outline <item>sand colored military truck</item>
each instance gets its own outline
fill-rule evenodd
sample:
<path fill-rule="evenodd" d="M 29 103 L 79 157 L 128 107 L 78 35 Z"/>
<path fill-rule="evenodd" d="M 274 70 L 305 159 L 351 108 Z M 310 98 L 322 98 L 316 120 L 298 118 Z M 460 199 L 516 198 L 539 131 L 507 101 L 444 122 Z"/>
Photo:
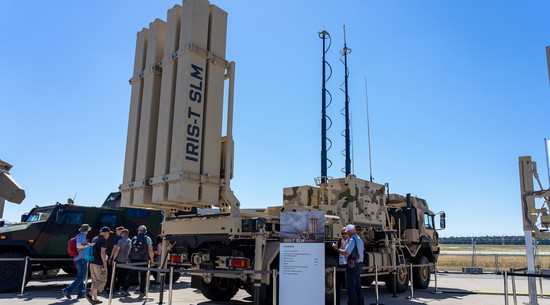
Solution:
<path fill-rule="evenodd" d="M 270 270 L 279 268 L 280 212 L 315 211 L 325 211 L 325 292 L 327 304 L 332 304 L 334 290 L 333 269 L 339 263 L 337 254 L 330 245 L 340 239 L 341 228 L 348 224 L 355 224 L 358 234 L 365 243 L 363 285 L 370 285 L 374 277 L 374 270 L 367 267 L 386 266 L 378 269 L 379 280 L 385 281 L 387 289 L 399 293 L 407 290 L 410 276 L 409 267 L 411 263 L 425 266 L 413 268 L 413 281 L 415 289 L 426 289 L 430 282 L 431 264 L 436 263 L 439 254 L 438 237 L 434 222 L 436 214 L 429 210 L 426 200 L 408 195 L 386 194 L 386 186 L 350 176 L 344 178 L 327 180 L 325 196 L 322 187 L 304 186 L 284 188 L 283 205 L 270 207 L 264 210 L 242 210 L 237 218 L 230 213 L 206 213 L 168 219 L 163 224 L 163 233 L 167 241 L 177 243 L 170 254 L 172 265 L 199 270 Z M 204 296 L 214 301 L 228 301 L 242 288 L 254 295 L 254 276 L 242 274 L 238 275 L 214 274 L 192 276 L 192 286 L 201 290 Z M 262 303 L 271 304 L 272 282 L 269 276 L 261 275 L 259 292 Z M 440 226 L 445 227 L 444 213 L 440 221 Z M 258 256 L 263 263 L 258 267 Z M 400 267 L 395 270 L 391 266 Z"/>
<path fill-rule="evenodd" d="M 317 187 L 307 186 L 284 188 L 282 212 L 297 211 L 312 211 L 319 210 L 325 212 L 326 264 L 327 270 L 325 282 L 327 295 L 332 292 L 332 272 L 330 268 L 337 266 L 338 256 L 329 246 L 340 238 L 341 228 L 348 224 L 355 224 L 358 234 L 365 243 L 365 267 L 407 265 L 411 263 L 418 264 L 435 263 L 439 254 L 438 237 L 434 223 L 435 213 L 430 211 L 425 200 L 408 195 L 386 194 L 386 186 L 361 179 L 353 175 L 338 179 L 327 179 L 328 182 Z M 379 273 L 390 291 L 403 292 L 408 286 L 409 273 L 407 267 L 397 268 L 395 284 L 391 274 L 392 268 L 379 268 Z M 414 267 L 412 276 L 415 288 L 424 289 L 428 287 L 430 280 L 430 266 Z M 372 268 L 364 277 L 364 284 L 370 284 L 374 273 Z M 445 226 L 444 213 L 440 225 Z"/>
<path fill-rule="evenodd" d="M 102 207 L 81 206 L 72 204 L 58 204 L 34 208 L 28 213 L 23 214 L 21 222 L 2 227 L 0 227 L 0 258 L 6 259 L 13 258 L 17 259 L 28 257 L 35 260 L 31 260 L 27 269 L 26 282 L 30 280 L 32 271 L 44 271 L 62 269 L 67 272 L 76 274 L 73 262 L 67 251 L 67 244 L 69 239 L 77 235 L 81 224 L 86 223 L 93 228 L 88 234 L 89 239 L 98 235 L 101 227 L 108 226 L 113 230 L 118 226 L 123 226 L 129 229 L 132 235 L 137 233 L 138 225 L 147 225 L 149 235 L 154 239 L 160 232 L 160 225 L 164 214 L 160 211 L 131 208 L 116 208 L 117 203 L 120 199 L 120 192 L 110 193 Z M 21 287 L 24 272 L 25 261 L 4 261 L 0 263 L 0 292 L 7 292 L 18 291 Z M 108 254 L 113 245 L 115 234 L 111 234 L 108 243 Z"/>
<path fill-rule="evenodd" d="M 325 294 L 330 303 L 334 294 L 333 269 L 337 262 L 336 252 L 329 246 L 340 237 L 340 227 L 353 223 L 365 244 L 365 266 L 385 266 L 379 272 L 389 288 L 401 292 L 407 289 L 409 274 L 406 263 L 436 263 L 439 252 L 437 235 L 434 225 L 434 213 L 429 210 L 425 200 L 416 197 L 388 194 L 386 186 L 349 175 L 336 179 L 322 176 L 317 185 L 284 188 L 282 205 L 255 210 L 242 209 L 241 204 L 232 191 L 234 141 L 232 136 L 235 63 L 225 60 L 227 13 L 206 0 L 187 0 L 169 10 L 166 21 L 157 19 L 137 34 L 134 69 L 130 84 L 132 89 L 123 180 L 120 186 L 123 206 L 165 210 L 166 217 L 162 225 L 163 244 L 162 257 L 172 265 L 193 270 L 191 286 L 199 289 L 204 296 L 214 301 L 229 301 L 241 287 L 253 295 L 255 303 L 273 303 L 273 284 L 271 270 L 279 270 L 280 226 L 281 212 L 308 211 L 325 211 L 325 252 Z M 427 288 L 430 278 L 430 266 L 423 266 L 413 270 L 414 286 Z M 375 273 L 365 268 L 364 275 L 366 285 Z M 193 211 L 186 215 L 174 214 L 174 210 Z M 394 277 L 390 276 L 392 267 L 398 267 Z"/>

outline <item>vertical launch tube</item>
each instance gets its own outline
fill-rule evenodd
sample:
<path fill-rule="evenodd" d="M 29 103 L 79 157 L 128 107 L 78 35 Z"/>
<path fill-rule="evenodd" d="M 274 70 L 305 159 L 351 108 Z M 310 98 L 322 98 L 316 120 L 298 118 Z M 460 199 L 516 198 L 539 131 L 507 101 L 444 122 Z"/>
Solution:
<path fill-rule="evenodd" d="M 147 46 L 145 68 L 143 78 L 143 87 L 139 129 L 139 138 L 137 148 L 136 168 L 135 172 L 134 193 L 132 204 L 137 205 L 150 204 L 152 199 L 152 189 L 148 180 L 154 175 L 155 155 L 158 120 L 158 114 L 161 84 L 161 74 L 158 64 L 162 58 L 165 40 L 165 33 L 166 25 L 164 21 L 157 19 L 149 25 L 149 37 Z"/>
<path fill-rule="evenodd" d="M 137 36 L 135 57 L 133 75 L 130 81 L 132 87 L 129 114 L 125 160 L 123 176 L 123 182 L 121 186 L 121 203 L 124 205 L 130 205 L 133 201 L 133 184 L 135 177 L 138 141 L 142 99 L 143 83 L 142 73 L 145 67 L 146 52 L 148 37 L 148 29 L 144 29 L 138 33 Z"/>
<path fill-rule="evenodd" d="M 162 63 L 162 78 L 159 109 L 159 118 L 158 123 L 154 175 L 152 182 L 153 191 L 152 198 L 153 202 L 160 203 L 166 203 L 168 200 L 168 186 L 165 182 L 170 169 L 170 162 L 173 127 L 173 117 L 175 97 L 177 62 L 175 55 L 179 47 L 180 23 L 182 11 L 181 6 L 176 5 L 168 11 L 164 51 Z"/>
<path fill-rule="evenodd" d="M 192 48 L 194 46 L 207 50 L 209 15 L 209 1 L 184 1 L 182 7 L 182 15 L 178 55 L 177 80 L 175 98 L 172 139 L 170 169 L 171 175 L 179 175 L 181 180 L 173 179 L 169 185 L 168 199 L 183 202 L 199 202 L 199 197 L 200 163 L 203 143 L 202 139 L 203 129 L 204 101 L 206 74 L 206 57 L 194 52 Z"/>

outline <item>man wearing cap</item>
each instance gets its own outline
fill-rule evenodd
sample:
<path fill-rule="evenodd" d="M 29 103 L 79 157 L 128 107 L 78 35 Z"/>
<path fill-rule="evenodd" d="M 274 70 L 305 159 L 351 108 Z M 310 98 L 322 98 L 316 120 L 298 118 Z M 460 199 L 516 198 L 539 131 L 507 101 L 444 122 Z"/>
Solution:
<path fill-rule="evenodd" d="M 364 305 L 364 300 L 361 288 L 361 280 L 360 276 L 362 270 L 364 254 L 364 242 L 356 234 L 355 225 L 346 225 L 346 231 L 348 234 L 348 242 L 344 250 L 336 248 L 336 251 L 340 254 L 344 255 L 347 259 L 348 263 L 346 267 L 346 279 L 348 295 L 348 305 Z"/>
<path fill-rule="evenodd" d="M 112 266 L 114 259 L 113 255 L 115 252 L 116 247 L 118 242 L 121 238 L 122 230 L 124 229 L 123 225 L 115 228 L 116 237 L 115 237 L 111 254 L 108 258 L 108 271 L 107 282 L 105 286 L 106 287 L 103 292 L 105 293 L 109 293 L 109 290 L 112 272 Z"/>
<path fill-rule="evenodd" d="M 116 236 L 113 244 L 116 248 L 118 242 L 122 237 L 122 232 L 125 228 L 122 226 L 120 226 L 115 229 Z M 111 255 L 108 262 L 111 265 L 114 260 L 114 259 L 113 255 Z M 112 254 L 114 254 L 114 250 L 115 248 L 113 248 L 113 250 Z"/>
<path fill-rule="evenodd" d="M 124 268 L 120 268 L 119 264 L 124 264 L 128 263 L 128 254 L 130 250 L 130 244 L 131 240 L 128 238 L 129 230 L 125 228 L 121 230 L 121 235 L 119 240 L 115 244 L 113 248 L 112 253 L 110 257 L 110 261 L 116 262 L 117 266 L 115 274 L 114 292 L 117 292 L 123 285 L 127 277 L 128 269 Z"/>
<path fill-rule="evenodd" d="M 84 249 L 89 246 L 86 237 L 91 227 L 87 224 L 82 224 L 79 230 L 80 233 L 76 236 L 76 247 L 78 251 L 78 255 L 74 257 L 74 263 L 77 270 L 77 274 L 75 280 L 66 288 L 62 289 L 62 293 L 69 299 L 71 299 L 71 295 L 70 295 L 73 290 L 77 289 L 77 298 L 80 298 L 86 295 L 85 287 L 83 281 L 84 281 L 88 271 L 87 268 L 87 263 L 84 257 Z"/>
<path fill-rule="evenodd" d="M 90 271 L 92 280 L 92 284 L 90 289 L 90 293 L 86 295 L 87 300 L 92 304 L 98 304 L 103 302 L 98 300 L 97 295 L 98 291 L 102 291 L 107 283 L 107 260 L 106 256 L 107 240 L 110 233 L 113 233 L 109 227 L 105 226 L 100 229 L 99 235 L 95 237 L 92 241 L 94 245 L 94 260 L 90 262 Z"/>
<path fill-rule="evenodd" d="M 149 261 L 153 261 L 154 255 L 152 247 L 152 241 L 150 237 L 146 235 L 147 229 L 143 224 L 138 227 L 138 235 L 133 237 L 130 244 L 130 249 L 129 256 L 132 263 L 140 263 Z M 145 271 L 140 271 L 139 274 L 140 287 L 139 289 L 140 293 L 138 299 L 145 297 L 146 273 Z M 125 282 L 121 293 L 126 296 L 129 296 L 128 289 L 130 285 L 132 279 L 135 273 L 135 270 L 130 270 L 127 277 Z"/>

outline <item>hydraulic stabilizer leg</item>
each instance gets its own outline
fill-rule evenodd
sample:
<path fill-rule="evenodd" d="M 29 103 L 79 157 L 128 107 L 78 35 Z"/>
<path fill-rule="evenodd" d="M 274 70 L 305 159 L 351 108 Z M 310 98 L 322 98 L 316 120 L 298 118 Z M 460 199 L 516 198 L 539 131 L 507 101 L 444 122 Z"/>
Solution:
<path fill-rule="evenodd" d="M 254 305 L 260 305 L 260 295 L 262 283 L 261 282 L 262 274 L 260 273 L 263 269 L 263 261 L 264 251 L 263 251 L 265 243 L 265 234 L 263 226 L 255 236 L 255 260 L 254 268 L 255 274 L 253 275 L 254 295 Z"/>

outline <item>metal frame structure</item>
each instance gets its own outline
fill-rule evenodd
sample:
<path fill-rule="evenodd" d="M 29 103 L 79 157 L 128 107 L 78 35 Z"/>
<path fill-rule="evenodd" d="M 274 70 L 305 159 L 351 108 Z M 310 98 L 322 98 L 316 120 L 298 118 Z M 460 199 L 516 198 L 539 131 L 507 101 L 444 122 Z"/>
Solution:
<path fill-rule="evenodd" d="M 548 213 L 548 207 L 550 195 L 550 190 L 543 188 L 538 175 L 536 162 L 532 161 L 530 156 L 519 157 L 520 186 L 521 194 L 521 204 L 522 210 L 523 228 L 525 240 L 527 264 L 527 270 L 528 274 L 535 274 L 535 258 L 533 244 L 533 239 L 540 237 L 550 237 L 550 232 L 548 229 L 550 225 L 550 216 Z M 533 305 L 539 304 L 537 302 L 536 282 L 534 277 L 529 277 L 529 290 L 530 304 Z M 544 203 L 539 207 L 536 206 L 535 201 L 536 198 L 544 198 Z M 540 189 L 535 192 L 533 178 L 536 180 Z"/>

